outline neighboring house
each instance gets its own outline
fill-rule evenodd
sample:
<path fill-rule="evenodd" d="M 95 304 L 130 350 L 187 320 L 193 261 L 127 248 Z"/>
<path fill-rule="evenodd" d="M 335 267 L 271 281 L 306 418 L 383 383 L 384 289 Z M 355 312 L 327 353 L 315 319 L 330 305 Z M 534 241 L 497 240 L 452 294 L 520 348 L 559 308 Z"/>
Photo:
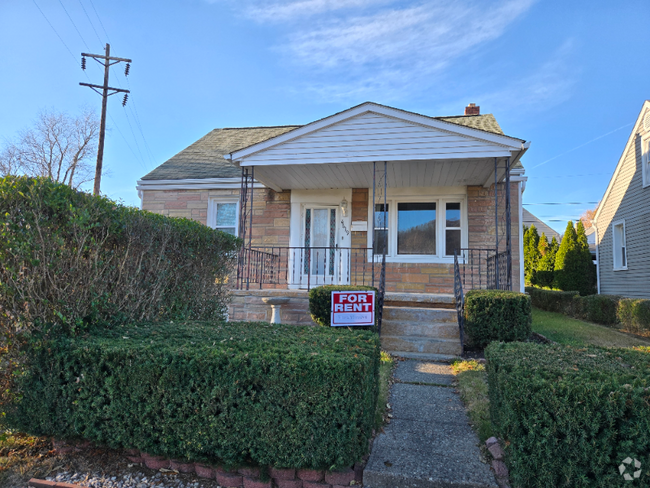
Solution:
<path fill-rule="evenodd" d="M 431 117 L 369 102 L 302 126 L 215 129 L 137 182 L 143 209 L 171 216 L 191 218 L 242 237 L 244 242 L 234 286 L 236 296 L 267 295 L 282 294 L 306 301 L 306 289 L 321 284 L 364 284 L 385 287 L 387 303 L 416 301 L 448 306 L 455 287 L 454 255 L 459 256 L 459 273 L 465 288 L 494 287 L 523 290 L 521 197 L 526 179 L 520 160 L 530 143 L 504 134 L 492 114 L 480 115 L 480 108 L 471 104 L 461 116 Z M 233 318 L 262 319 L 269 316 L 264 309 L 245 309 L 253 302 L 242 299 L 247 305 L 230 309 Z M 282 319 L 301 323 L 299 311 Z M 417 351 L 427 350 L 420 341 Z"/>
<path fill-rule="evenodd" d="M 598 293 L 650 299 L 650 101 L 646 99 L 593 220 L 597 245 L 598 263 Z"/>
<path fill-rule="evenodd" d="M 549 244 L 553 237 L 555 237 L 559 245 L 561 241 L 561 235 L 526 209 L 523 209 L 523 225 L 528 228 L 534 224 L 540 237 L 543 232 L 545 234 L 549 242 Z"/>

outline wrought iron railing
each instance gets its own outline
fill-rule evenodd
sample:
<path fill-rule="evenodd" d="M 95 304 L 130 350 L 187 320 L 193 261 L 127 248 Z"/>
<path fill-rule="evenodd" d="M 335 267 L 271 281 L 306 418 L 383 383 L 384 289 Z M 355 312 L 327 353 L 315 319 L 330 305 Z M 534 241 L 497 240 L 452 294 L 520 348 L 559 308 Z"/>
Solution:
<path fill-rule="evenodd" d="M 456 255 L 458 263 L 459 273 L 459 278 L 465 290 L 474 289 L 510 289 L 510 281 L 507 276 L 508 264 L 508 254 L 506 250 L 497 254 L 494 248 L 461 248 Z"/>
<path fill-rule="evenodd" d="M 463 288 L 460 271 L 458 255 L 454 252 L 454 291 L 455 303 L 457 314 L 457 319 L 459 327 L 459 331 L 461 350 L 461 355 L 464 355 L 464 297 Z"/>
<path fill-rule="evenodd" d="M 344 284 L 374 286 L 379 284 L 381 264 L 372 259 L 372 248 L 312 247 L 287 247 L 267 246 L 241 249 L 237 275 L 237 288 L 241 289 L 260 288 L 283 288 L 287 287 L 306 288 L 329 284 Z"/>

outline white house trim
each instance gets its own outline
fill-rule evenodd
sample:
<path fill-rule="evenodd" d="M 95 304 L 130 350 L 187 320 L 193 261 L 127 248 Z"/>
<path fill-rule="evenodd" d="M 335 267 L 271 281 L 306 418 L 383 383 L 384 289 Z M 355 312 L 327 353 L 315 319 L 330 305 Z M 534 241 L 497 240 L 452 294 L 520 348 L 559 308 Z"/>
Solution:
<path fill-rule="evenodd" d="M 388 188 L 386 199 L 388 206 L 388 253 L 385 258 L 387 263 L 436 263 L 453 264 L 453 256 L 446 256 L 444 251 L 445 241 L 445 232 L 444 203 L 461 203 L 461 247 L 468 248 L 468 215 L 466 187 L 428 187 L 424 188 Z M 407 202 L 436 202 L 436 237 L 437 255 L 403 255 L 397 254 L 397 234 L 396 230 L 398 225 L 396 204 Z M 368 216 L 367 247 L 372 249 L 374 234 L 374 203 L 383 203 L 383 201 L 372 202 L 369 198 L 368 207 Z M 369 260 L 372 260 L 372 253 L 369 253 Z M 368 194 L 372 194 L 371 187 Z"/>
<path fill-rule="evenodd" d="M 381 105 L 367 102 L 350 109 L 311 123 L 299 128 L 224 156 L 239 165 L 246 166 L 245 159 L 253 155 L 314 132 L 334 125 L 360 115 L 372 113 L 444 132 L 490 143 L 501 147 L 504 157 L 511 156 L 511 152 L 521 150 L 523 140 L 468 127 Z M 255 166 L 267 165 L 271 163 L 256 161 Z M 373 160 L 387 160 L 377 157 Z M 490 157 L 495 155 L 490 153 Z"/>
<path fill-rule="evenodd" d="M 627 240 L 625 219 L 621 219 L 616 221 L 613 221 L 611 225 L 612 229 L 612 255 L 613 271 L 624 271 L 628 269 L 627 248 Z M 617 260 L 616 256 L 618 251 L 621 250 L 617 246 L 617 244 L 625 248 L 625 264 L 623 265 L 617 266 Z M 623 245 L 617 241 L 616 228 L 622 225 Z"/>

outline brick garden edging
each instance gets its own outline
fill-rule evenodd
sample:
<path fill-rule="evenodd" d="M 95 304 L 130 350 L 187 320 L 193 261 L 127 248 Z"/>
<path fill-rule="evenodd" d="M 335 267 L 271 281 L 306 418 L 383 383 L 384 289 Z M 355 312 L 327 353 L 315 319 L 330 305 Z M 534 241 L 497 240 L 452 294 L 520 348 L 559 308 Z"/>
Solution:
<path fill-rule="evenodd" d="M 363 484 L 363 472 L 368 456 L 364 456 L 364 461 L 344 470 L 338 471 L 295 469 L 283 469 L 269 468 L 270 481 L 260 481 L 260 468 L 250 467 L 243 467 L 233 471 L 229 471 L 220 466 L 215 466 L 152 455 L 136 449 L 124 449 L 123 454 L 130 462 L 143 465 L 152 470 L 171 469 L 187 474 L 192 473 L 201 478 L 214 479 L 224 488 L 340 488 Z M 73 445 L 63 441 L 52 441 L 57 454 L 67 454 L 94 447 L 92 443 L 85 441 Z M 79 486 L 66 483 L 53 484 L 49 481 L 43 481 L 41 485 L 35 484 L 31 486 L 47 488 L 79 488 Z M 33 480 L 38 483 L 42 480 Z"/>

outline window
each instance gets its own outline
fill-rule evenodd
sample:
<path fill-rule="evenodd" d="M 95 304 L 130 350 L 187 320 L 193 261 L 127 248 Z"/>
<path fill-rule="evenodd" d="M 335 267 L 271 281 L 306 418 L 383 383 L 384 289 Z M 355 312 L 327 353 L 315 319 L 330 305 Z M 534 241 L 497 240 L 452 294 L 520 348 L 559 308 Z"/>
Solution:
<path fill-rule="evenodd" d="M 387 203 L 385 209 L 383 204 L 375 204 L 374 221 L 374 239 L 373 254 L 384 254 L 384 249 L 388 247 L 388 209 L 389 205 Z"/>
<path fill-rule="evenodd" d="M 650 136 L 647 136 L 643 139 L 641 139 L 641 171 L 643 175 L 643 188 L 650 186 Z"/>
<path fill-rule="evenodd" d="M 461 246 L 461 208 L 460 203 L 456 202 L 446 202 L 445 235 L 445 256 L 454 256 L 455 253 L 459 254 Z"/>
<path fill-rule="evenodd" d="M 451 262 L 454 252 L 467 245 L 467 230 L 465 196 L 452 197 L 448 196 L 430 200 L 421 196 L 405 195 L 401 197 L 393 197 L 388 200 L 385 209 L 383 204 L 374 204 L 374 233 L 368 232 L 369 246 L 373 246 L 373 252 L 375 256 L 385 253 L 389 262 Z"/>
<path fill-rule="evenodd" d="M 436 203 L 398 203 L 397 220 L 398 227 L 397 238 L 397 254 L 402 255 L 436 255 Z"/>
<path fill-rule="evenodd" d="M 625 226 L 625 221 L 619 221 L 614 223 L 613 224 L 613 258 L 614 270 L 623 270 L 627 269 L 626 245 Z"/>
<path fill-rule="evenodd" d="M 237 230 L 238 226 L 238 203 L 235 201 L 227 201 L 215 199 L 211 199 L 209 202 L 208 211 L 208 225 L 213 228 L 236 236 L 238 232 Z"/>

